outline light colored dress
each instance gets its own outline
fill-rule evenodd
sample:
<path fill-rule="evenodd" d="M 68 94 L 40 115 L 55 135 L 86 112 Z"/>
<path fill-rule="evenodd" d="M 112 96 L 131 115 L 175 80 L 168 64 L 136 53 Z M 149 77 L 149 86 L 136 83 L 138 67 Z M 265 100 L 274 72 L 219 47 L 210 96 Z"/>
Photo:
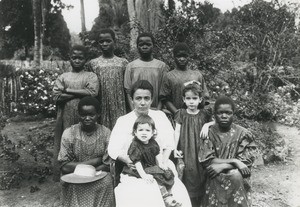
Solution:
<path fill-rule="evenodd" d="M 62 134 L 64 130 L 74 124 L 77 124 L 79 121 L 78 108 L 78 104 L 81 98 L 75 98 L 63 104 L 56 104 L 57 110 L 57 117 L 55 129 L 54 154 L 54 179 L 58 181 L 59 179 L 59 168 L 57 160 L 58 153 L 60 149 L 61 139 Z M 99 82 L 97 77 L 95 73 L 84 71 L 78 72 L 67 72 L 60 75 L 55 82 L 53 89 L 53 100 L 56 102 L 62 93 L 61 90 L 65 88 L 76 89 L 85 89 L 91 96 L 95 96 L 98 94 L 99 86 Z"/>
<path fill-rule="evenodd" d="M 155 108 L 158 106 L 159 100 L 159 93 L 164 77 L 169 70 L 169 67 L 163 62 L 154 58 L 152 61 L 147 62 L 143 61 L 140 59 L 136 59 L 128 64 L 126 68 L 124 80 L 124 85 L 126 92 L 126 93 L 130 94 L 130 91 L 132 86 L 136 81 L 141 80 L 146 80 L 150 82 L 153 87 L 154 91 L 153 92 L 153 101 L 151 106 Z"/>
<path fill-rule="evenodd" d="M 110 134 L 110 130 L 102 125 L 97 125 L 97 130 L 91 135 L 86 134 L 85 132 L 81 130 L 81 124 L 76 124 L 65 130 L 62 137 L 61 149 L 59 153 L 58 160 L 62 166 L 72 161 L 81 162 L 98 157 L 102 157 L 103 163 L 109 165 L 109 158 L 106 152 L 108 141 Z M 113 182 L 110 172 L 105 177 L 94 182 L 81 184 L 74 184 L 62 182 L 62 202 L 64 207 L 110 207 L 114 206 L 114 201 Z"/>
<path fill-rule="evenodd" d="M 250 168 L 253 164 L 256 151 L 256 146 L 254 143 L 253 135 L 246 129 L 233 123 L 230 130 L 224 133 L 220 131 L 217 125 L 214 125 L 210 128 L 208 138 L 202 139 L 200 144 L 199 161 L 205 165 L 213 158 L 230 159 L 235 158 L 240 160 Z M 247 207 L 251 206 L 250 190 L 251 188 L 249 178 L 243 178 L 237 168 L 229 171 L 226 173 L 220 173 L 216 178 L 212 179 L 207 178 L 206 185 L 206 190 L 201 207 Z"/>
<path fill-rule="evenodd" d="M 101 106 L 100 118 L 99 123 L 111 129 L 113 128 L 118 117 L 126 114 L 126 105 L 125 92 L 123 87 L 124 85 L 124 76 L 126 65 L 129 63 L 126 59 L 115 56 L 112 58 L 103 58 L 103 55 L 97 58 L 90 61 L 89 66 L 90 70 L 97 74 L 99 81 L 100 88 L 98 98 L 100 102 Z"/>
<path fill-rule="evenodd" d="M 183 158 L 185 166 L 183 173 L 182 181 L 185 185 L 191 198 L 200 197 L 204 195 L 205 189 L 205 180 L 204 171 L 202 165 L 198 162 L 198 157 L 200 146 L 200 133 L 203 125 L 211 120 L 211 115 L 208 111 L 204 109 L 200 110 L 197 114 L 188 114 L 186 109 L 180 109 L 175 115 L 175 122 L 181 125 L 179 141 L 178 146 L 178 150 L 181 150 L 183 153 L 184 158 Z"/>
<path fill-rule="evenodd" d="M 205 98 L 209 98 L 209 93 L 206 87 L 206 85 L 203 77 L 200 71 L 188 69 L 184 71 L 176 69 L 174 69 L 166 74 L 165 78 L 164 78 L 160 93 L 160 97 L 163 101 L 163 99 L 170 101 L 177 109 L 183 108 L 184 103 L 182 98 L 183 96 L 182 92 L 184 87 L 184 83 L 194 80 L 200 82 L 203 90 L 203 94 Z"/>
<path fill-rule="evenodd" d="M 120 183 L 115 189 L 116 205 L 118 207 L 165 207 L 163 199 L 161 195 L 159 187 L 157 183 L 149 184 L 143 179 L 132 176 L 121 174 Z M 108 148 L 108 152 L 111 158 L 116 160 L 119 155 L 126 155 L 130 145 L 133 139 L 132 130 L 135 121 L 137 117 L 134 110 L 118 119 L 116 124 L 112 131 Z M 166 149 L 174 149 L 174 131 L 171 124 L 165 114 L 160 111 L 149 110 L 148 115 L 153 119 L 157 129 L 157 135 L 156 140 L 161 150 Z M 179 179 L 174 165 L 170 160 L 168 165 L 175 175 L 174 184 L 171 190 L 175 200 L 183 204 L 182 207 L 191 207 L 191 203 L 186 189 L 182 182 Z"/>

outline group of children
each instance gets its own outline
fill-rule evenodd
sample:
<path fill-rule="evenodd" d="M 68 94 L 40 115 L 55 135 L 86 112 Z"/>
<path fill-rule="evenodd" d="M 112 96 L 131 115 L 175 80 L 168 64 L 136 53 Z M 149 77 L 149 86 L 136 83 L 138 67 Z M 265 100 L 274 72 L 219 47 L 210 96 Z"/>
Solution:
<path fill-rule="evenodd" d="M 86 51 L 82 45 L 73 47 L 70 60 L 73 71 L 61 75 L 58 79 L 54 88 L 55 100 L 59 107 L 58 120 L 56 130 L 56 146 L 59 146 L 61 131 L 73 124 L 78 123 L 78 119 L 71 110 L 81 97 L 88 95 L 97 96 L 101 105 L 100 124 L 112 129 L 118 117 L 126 114 L 126 108 L 133 109 L 130 93 L 131 86 L 138 80 L 148 80 L 154 88 L 152 107 L 159 110 L 164 107 L 172 114 L 175 125 L 174 139 L 175 143 L 174 157 L 183 159 L 185 165 L 182 180 L 188 191 L 193 206 L 200 206 L 201 199 L 207 200 L 206 206 L 223 206 L 218 204 L 213 205 L 212 200 L 219 196 L 207 192 L 214 187 L 208 188 L 206 184 L 208 179 L 213 178 L 223 172 L 228 172 L 232 167 L 223 168 L 215 166 L 227 164 L 240 171 L 243 177 L 249 177 L 248 167 L 241 162 L 235 161 L 223 162 L 214 158 L 232 159 L 236 157 L 238 152 L 240 157 L 242 152 L 239 145 L 242 140 L 234 140 L 239 143 L 232 148 L 231 155 L 226 157 L 222 157 L 227 148 L 218 153 L 219 148 L 214 149 L 215 145 L 213 139 L 200 138 L 200 132 L 204 124 L 212 121 L 212 114 L 203 108 L 209 96 L 203 76 L 199 70 L 188 69 L 190 50 L 186 43 L 177 43 L 174 47 L 173 52 L 176 68 L 170 71 L 168 66 L 162 61 L 153 58 L 153 49 L 155 42 L 153 36 L 148 33 L 140 34 L 137 39 L 137 47 L 140 57 L 129 63 L 126 59 L 115 56 L 114 51 L 116 40 L 115 33 L 109 29 L 102 29 L 99 35 L 99 44 L 102 51 L 102 56 L 92 60 L 84 67 L 86 60 Z M 127 173 L 139 177 L 149 182 L 156 180 L 160 187 L 166 206 L 180 206 L 182 205 L 173 199 L 170 189 L 174 182 L 174 173 L 161 164 L 160 152 L 159 147 L 155 140 L 156 131 L 154 122 L 148 115 L 141 115 L 136 121 L 133 128 L 133 141 L 128 151 L 128 155 L 136 167 L 136 171 Z M 229 137 L 235 135 L 236 131 L 242 131 L 239 135 L 244 133 L 245 129 L 231 132 L 232 116 L 235 109 L 232 101 L 223 97 L 222 101 L 214 108 L 216 120 L 213 124 L 216 130 L 216 134 L 229 133 Z M 247 202 L 247 195 L 243 195 L 241 203 Z M 228 141 L 225 146 L 231 146 L 233 142 Z M 86 72 L 85 68 L 93 72 Z M 224 197 L 224 204 L 228 203 Z M 205 154 L 210 150 L 211 154 Z M 232 204 L 224 206 L 236 206 Z M 211 160 L 220 161 L 215 163 Z M 207 147 L 208 142 L 212 144 Z"/>

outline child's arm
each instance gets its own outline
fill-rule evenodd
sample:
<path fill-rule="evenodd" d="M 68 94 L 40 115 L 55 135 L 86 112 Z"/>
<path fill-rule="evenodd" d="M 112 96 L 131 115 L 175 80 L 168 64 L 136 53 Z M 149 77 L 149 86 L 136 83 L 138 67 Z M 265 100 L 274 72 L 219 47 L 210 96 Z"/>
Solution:
<path fill-rule="evenodd" d="M 207 138 L 205 137 L 209 137 L 208 136 L 209 127 L 215 124 L 215 120 L 212 121 L 204 124 L 202 128 L 200 133 L 200 137 Z"/>
<path fill-rule="evenodd" d="M 153 176 L 149 174 L 147 174 L 144 170 L 142 165 L 141 162 L 136 162 L 135 165 L 137 171 L 141 177 L 143 179 L 149 183 L 152 183 L 154 180 Z"/>
<path fill-rule="evenodd" d="M 175 114 L 178 109 L 175 107 L 173 103 L 167 100 L 166 99 L 165 104 L 166 106 L 169 111 L 173 114 Z"/>
<path fill-rule="evenodd" d="M 181 124 L 177 123 L 176 123 L 175 127 L 174 136 L 175 143 L 174 156 L 176 158 L 183 158 L 182 153 L 182 152 L 177 150 L 178 145 L 180 136 Z"/>

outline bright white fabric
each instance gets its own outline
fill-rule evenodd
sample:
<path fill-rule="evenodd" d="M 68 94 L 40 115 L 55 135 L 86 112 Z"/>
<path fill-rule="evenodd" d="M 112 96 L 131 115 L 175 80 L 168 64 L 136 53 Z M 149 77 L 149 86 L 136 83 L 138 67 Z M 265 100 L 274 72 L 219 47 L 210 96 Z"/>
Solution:
<path fill-rule="evenodd" d="M 137 178 L 123 174 L 121 174 L 120 184 L 115 189 L 116 207 L 165 207 L 159 188 L 156 182 L 150 184 L 139 178 Z M 127 152 L 133 138 L 132 133 L 132 127 L 137 117 L 134 111 L 119 118 L 112 131 L 108 147 L 108 153 L 114 160 L 120 155 L 127 155 Z M 174 131 L 169 121 L 164 113 L 160 111 L 149 110 L 148 115 L 154 120 L 157 130 L 157 136 L 156 140 L 162 149 L 174 149 Z M 182 203 L 182 207 L 191 207 L 191 203 L 186 189 L 182 182 L 178 179 L 175 165 L 169 160 L 168 166 L 171 168 L 175 175 L 175 182 L 172 188 L 172 192 L 174 197 L 178 202 Z"/>
<path fill-rule="evenodd" d="M 132 131 L 133 126 L 135 121 L 137 117 L 134 111 L 133 111 L 123 116 L 119 117 L 111 133 L 110 139 L 108 147 L 108 152 L 111 158 L 116 160 L 119 155 L 126 155 L 133 138 Z M 164 149 L 169 149 L 174 150 L 174 131 L 170 122 L 164 113 L 160 111 L 149 110 L 148 114 L 154 121 L 157 131 L 157 136 L 155 140 L 157 141 L 162 151 Z"/>

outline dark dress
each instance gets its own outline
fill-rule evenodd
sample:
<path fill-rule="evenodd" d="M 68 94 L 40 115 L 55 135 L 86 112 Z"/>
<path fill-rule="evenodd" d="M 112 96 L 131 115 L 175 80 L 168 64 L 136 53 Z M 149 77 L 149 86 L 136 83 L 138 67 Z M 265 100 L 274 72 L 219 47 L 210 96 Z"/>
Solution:
<path fill-rule="evenodd" d="M 160 93 L 160 99 L 169 101 L 178 109 L 183 108 L 183 106 L 182 91 L 184 87 L 184 83 L 195 80 L 201 83 L 201 89 L 202 87 L 204 94 L 202 95 L 206 98 L 210 97 L 203 77 L 200 71 L 188 69 L 183 71 L 181 70 L 175 69 L 169 72 L 168 72 L 164 78 Z"/>
<path fill-rule="evenodd" d="M 256 146 L 254 143 L 253 135 L 246 129 L 236 124 L 232 124 L 231 129 L 225 133 L 220 131 L 217 125 L 212 126 L 209 131 L 209 137 L 201 140 L 199 156 L 199 161 L 205 166 L 209 165 L 210 160 L 214 158 L 229 159 L 235 158 L 240 160 L 250 168 L 253 163 L 256 151 Z M 202 206 L 205 207 L 247 207 L 251 206 L 250 197 L 250 182 L 249 178 L 243 178 L 237 168 L 224 173 L 220 173 L 216 178 L 212 179 L 207 178 L 206 185 L 206 190 Z"/>
<path fill-rule="evenodd" d="M 204 185 L 205 181 L 204 171 L 202 165 L 198 162 L 198 157 L 200 146 L 200 133 L 203 125 L 211 120 L 211 114 L 204 109 L 200 110 L 197 114 L 188 114 L 186 109 L 180 109 L 175 115 L 175 122 L 181 125 L 179 142 L 178 147 L 183 152 L 185 168 L 184 168 L 182 180 L 186 187 L 191 198 L 203 196 L 205 191 Z"/>
<path fill-rule="evenodd" d="M 137 162 L 141 162 L 143 168 L 147 174 L 152 174 L 155 179 L 159 185 L 164 186 L 168 189 L 169 189 L 173 186 L 174 182 L 174 175 L 172 171 L 170 169 L 164 170 L 163 170 L 157 166 L 156 161 L 156 156 L 159 154 L 160 150 L 158 143 L 153 139 L 150 139 L 148 144 L 144 144 L 139 140 L 135 138 L 134 138 L 129 148 L 128 153 L 128 154 L 130 158 L 134 164 Z M 125 172 L 127 173 L 136 176 L 136 177 L 140 177 L 137 171 L 130 172 L 130 171 Z"/>

